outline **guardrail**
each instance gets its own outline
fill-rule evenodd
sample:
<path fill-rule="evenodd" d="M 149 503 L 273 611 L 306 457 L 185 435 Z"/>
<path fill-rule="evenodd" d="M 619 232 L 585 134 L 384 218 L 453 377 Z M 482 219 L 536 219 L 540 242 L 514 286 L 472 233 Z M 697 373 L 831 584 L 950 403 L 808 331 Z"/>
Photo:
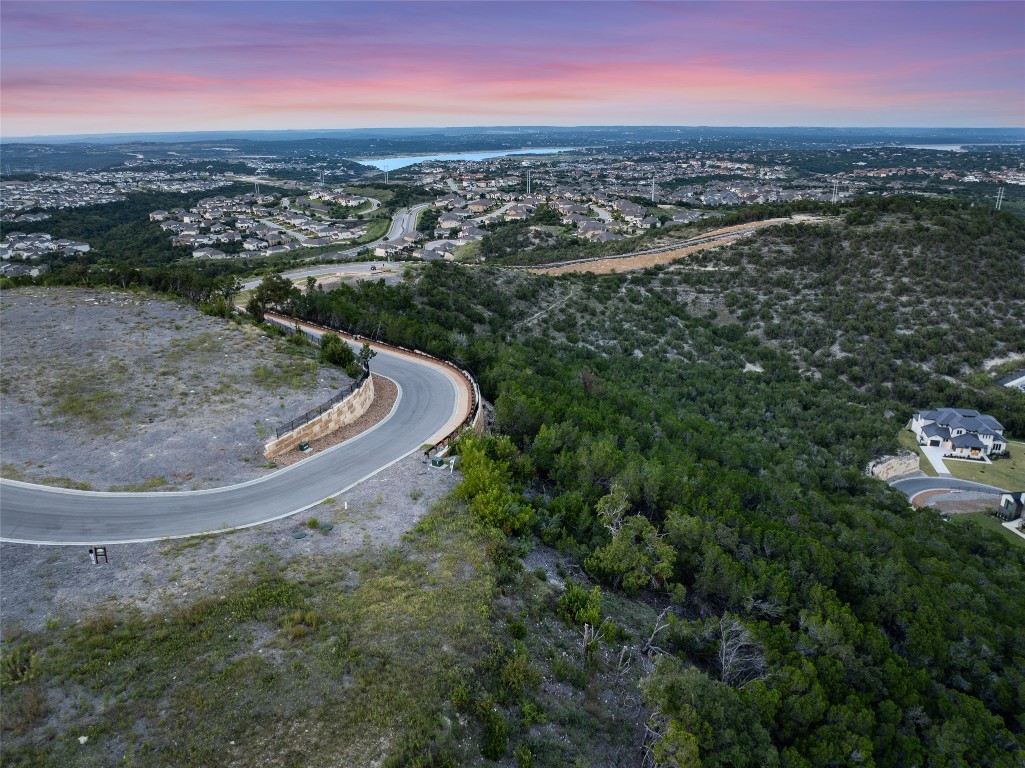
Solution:
<path fill-rule="evenodd" d="M 418 349 L 405 347 L 375 340 L 374 345 L 382 348 L 426 358 L 457 372 L 466 379 L 470 387 L 472 401 L 468 416 L 455 428 L 435 444 L 435 448 L 447 446 L 453 437 L 467 426 L 476 426 L 483 411 L 483 404 L 478 384 L 472 374 L 449 361 L 437 357 Z M 356 342 L 371 340 L 356 334 L 339 329 L 323 326 L 305 321 L 301 321 L 304 326 L 315 329 L 321 333 L 334 333 Z M 267 311 L 264 318 L 294 333 L 298 322 L 292 317 Z M 316 341 L 318 336 L 303 328 L 299 328 L 306 337 Z M 312 418 L 322 412 L 314 409 Z M 359 384 L 364 380 L 361 376 Z"/>

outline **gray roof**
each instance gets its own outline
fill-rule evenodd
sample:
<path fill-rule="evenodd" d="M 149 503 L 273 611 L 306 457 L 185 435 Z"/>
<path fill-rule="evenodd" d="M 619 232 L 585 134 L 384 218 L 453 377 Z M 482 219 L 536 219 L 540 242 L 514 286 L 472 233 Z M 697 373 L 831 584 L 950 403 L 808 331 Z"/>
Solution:
<path fill-rule="evenodd" d="M 952 429 L 960 428 L 974 433 L 991 434 L 1003 431 L 1004 427 L 992 416 L 981 414 L 977 410 L 953 408 L 942 408 L 929 411 L 923 411 L 918 414 L 921 419 L 934 422 Z"/>
<path fill-rule="evenodd" d="M 945 440 L 950 438 L 950 430 L 937 424 L 929 424 L 922 428 L 922 433 L 928 437 L 939 437 Z"/>
<path fill-rule="evenodd" d="M 963 448 L 983 450 L 987 446 L 973 434 L 967 433 L 951 438 L 951 444 L 956 449 Z"/>

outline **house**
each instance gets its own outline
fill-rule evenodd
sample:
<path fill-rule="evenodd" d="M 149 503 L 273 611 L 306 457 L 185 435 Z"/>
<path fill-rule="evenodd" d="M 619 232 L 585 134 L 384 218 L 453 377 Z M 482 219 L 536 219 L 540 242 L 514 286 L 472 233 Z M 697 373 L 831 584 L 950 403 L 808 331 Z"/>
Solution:
<path fill-rule="evenodd" d="M 944 448 L 944 456 L 970 458 L 1000 455 L 1006 451 L 1007 441 L 1003 435 L 1004 427 L 994 418 L 971 409 L 942 408 L 914 413 L 908 427 L 915 434 L 920 445 Z"/>
<path fill-rule="evenodd" d="M 997 514 L 1003 521 L 1009 521 L 1022 518 L 1025 513 L 1025 491 L 1006 493 L 1001 495 L 999 507 Z"/>

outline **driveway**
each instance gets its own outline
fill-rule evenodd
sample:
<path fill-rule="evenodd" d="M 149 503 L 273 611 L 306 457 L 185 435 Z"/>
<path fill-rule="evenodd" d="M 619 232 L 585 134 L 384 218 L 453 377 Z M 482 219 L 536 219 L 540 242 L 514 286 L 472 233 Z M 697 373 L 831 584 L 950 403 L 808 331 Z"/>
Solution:
<path fill-rule="evenodd" d="M 949 477 L 951 474 L 943 462 L 943 453 L 944 449 L 942 447 L 924 446 L 919 446 L 922 452 L 940 476 L 945 476 Z"/>

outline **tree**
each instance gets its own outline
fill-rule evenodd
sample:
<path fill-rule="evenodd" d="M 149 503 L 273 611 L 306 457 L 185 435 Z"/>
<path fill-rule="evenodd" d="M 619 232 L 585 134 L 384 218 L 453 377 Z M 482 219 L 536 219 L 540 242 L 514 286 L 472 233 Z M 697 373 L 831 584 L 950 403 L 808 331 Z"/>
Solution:
<path fill-rule="evenodd" d="M 377 352 L 372 348 L 368 342 L 364 342 L 358 356 L 360 366 L 368 372 L 370 360 L 377 355 Z"/>
<path fill-rule="evenodd" d="M 642 515 L 635 515 L 626 518 L 614 533 L 610 543 L 594 552 L 585 562 L 587 569 L 599 576 L 611 580 L 614 586 L 631 593 L 645 587 L 657 588 L 664 585 L 673 572 L 677 551 L 659 535 L 655 526 Z M 621 509 L 613 500 L 612 505 L 618 513 Z M 603 500 L 613 498 L 612 493 Z"/>
<path fill-rule="evenodd" d="M 232 308 L 235 297 L 240 293 L 243 287 L 239 278 L 229 275 L 225 275 L 216 279 L 215 284 L 215 291 L 224 298 L 225 303 L 230 310 Z"/>
<path fill-rule="evenodd" d="M 341 367 L 351 375 L 358 375 L 358 364 L 356 355 L 348 343 L 341 339 L 337 334 L 326 333 L 321 337 L 320 354 L 320 361 Z"/>
<path fill-rule="evenodd" d="M 264 314 L 271 308 L 284 312 L 288 311 L 293 300 L 299 297 L 299 291 L 288 279 L 280 275 L 269 275 L 264 278 L 254 291 L 251 300 L 247 304 L 247 310 L 262 321 Z M 257 309 L 258 313 L 252 310 Z"/>

